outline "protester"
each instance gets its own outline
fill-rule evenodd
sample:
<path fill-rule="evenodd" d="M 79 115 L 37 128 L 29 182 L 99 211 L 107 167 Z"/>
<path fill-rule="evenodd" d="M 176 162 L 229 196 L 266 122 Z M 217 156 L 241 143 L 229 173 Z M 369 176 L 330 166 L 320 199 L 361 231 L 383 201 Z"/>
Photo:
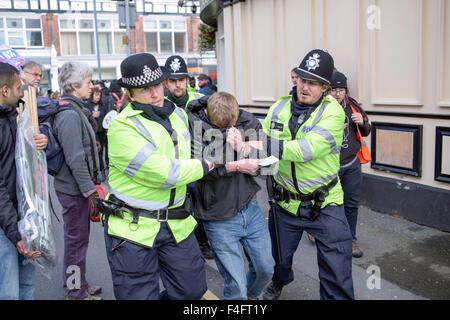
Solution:
<path fill-rule="evenodd" d="M 101 103 L 99 111 L 100 113 L 97 119 L 98 126 L 97 135 L 99 141 L 101 145 L 102 152 L 99 156 L 106 167 L 102 168 L 102 172 L 106 172 L 107 168 L 109 165 L 108 151 L 107 138 L 107 130 L 103 126 L 103 121 L 106 114 L 113 110 L 116 110 L 116 102 L 114 98 L 111 94 L 109 89 L 105 85 L 104 81 L 96 81 L 94 86 L 99 89 L 102 93 Z"/>
<path fill-rule="evenodd" d="M 58 79 L 59 85 L 63 93 L 60 104 L 70 106 L 70 110 L 61 111 L 56 115 L 53 129 L 64 152 L 65 162 L 59 172 L 54 179 L 55 190 L 63 209 L 64 232 L 63 285 L 67 300 L 98 300 L 102 299 L 96 295 L 101 292 L 101 288 L 96 286 L 89 286 L 86 280 L 86 258 L 89 241 L 90 225 L 90 213 L 93 217 L 98 215 L 98 211 L 93 207 L 93 199 L 99 196 L 94 185 L 98 183 L 99 161 L 94 130 L 83 112 L 83 108 L 86 107 L 85 100 L 89 99 L 92 89 L 92 69 L 86 64 L 78 62 L 66 62 L 61 68 Z M 79 286 L 73 286 L 70 277 L 74 271 L 74 265 L 80 277 Z"/>
<path fill-rule="evenodd" d="M 348 95 L 347 80 L 346 76 L 340 72 L 334 72 L 331 79 L 331 95 L 340 103 L 344 110 L 345 114 L 345 122 L 343 140 L 340 155 L 340 165 L 339 176 L 344 194 L 344 203 L 345 213 L 352 235 L 352 253 L 353 257 L 358 258 L 363 256 L 363 252 L 357 243 L 356 232 L 357 220 L 362 178 L 361 163 L 366 163 L 371 160 L 370 150 L 364 142 L 363 137 L 367 137 L 370 133 L 371 126 L 368 117 L 357 101 Z"/>
<path fill-rule="evenodd" d="M 111 109 L 114 110 L 118 112 L 120 111 L 120 107 L 126 102 L 125 99 L 122 89 L 117 83 L 117 80 L 113 80 L 110 84 L 109 89 L 110 94 L 113 98 L 114 102 L 114 108 Z M 128 104 L 127 102 L 126 105 Z"/>
<path fill-rule="evenodd" d="M 256 195 L 260 188 L 253 176 L 259 169 L 258 164 L 261 160 L 245 158 L 220 164 L 216 162 L 214 170 L 197 183 L 193 193 L 193 200 L 195 216 L 202 221 L 213 251 L 214 257 L 220 273 L 224 279 L 224 299 L 257 299 L 270 280 L 273 273 L 274 262 L 271 253 L 271 244 L 268 228 L 257 201 Z M 250 113 L 239 109 L 236 99 L 230 94 L 223 92 L 219 92 L 212 95 L 208 100 L 202 99 L 191 102 L 188 107 L 188 112 L 191 135 L 195 139 L 203 137 L 206 132 L 216 130 L 221 135 L 209 142 L 205 139 L 194 142 L 202 146 L 202 153 L 222 138 L 223 145 L 217 148 L 223 147 L 225 160 L 227 147 L 231 149 L 234 145 L 238 145 L 238 152 L 233 152 L 236 159 L 240 154 L 240 148 L 244 148 L 242 139 L 239 144 L 232 143 L 227 145 L 227 131 L 240 129 L 244 131 L 249 130 L 257 131 L 261 126 L 259 120 Z M 248 260 L 248 274 L 245 273 L 245 263 L 241 248 L 241 243 Z M 202 128 L 200 137 L 195 136 L 198 125 Z M 250 148 L 243 152 L 248 155 Z"/>
<path fill-rule="evenodd" d="M 191 140 L 189 136 L 187 114 L 164 97 L 163 82 L 166 78 L 153 55 L 146 53 L 138 53 L 125 58 L 121 64 L 122 77 L 117 83 L 126 89 L 128 95 L 132 101 L 111 123 L 108 130 L 109 157 L 111 163 L 109 175 L 110 195 L 107 201 L 114 203 L 104 220 L 106 249 L 114 286 L 114 292 L 116 299 L 154 300 L 159 298 L 164 299 L 200 299 L 207 289 L 204 262 L 198 245 L 193 234 L 197 221 L 189 214 L 189 204 L 186 200 L 186 184 L 202 178 L 213 166 L 213 162 L 191 159 Z M 165 291 L 160 295 L 159 278 L 161 278 Z"/>
<path fill-rule="evenodd" d="M 61 93 L 58 91 L 54 91 L 56 92 L 53 92 L 50 98 L 54 100 L 59 100 L 61 97 Z"/>
<path fill-rule="evenodd" d="M 309 52 L 295 71 L 299 77 L 296 93 L 280 98 L 270 109 L 263 123 L 263 129 L 270 138 L 267 152 L 279 158 L 278 171 L 274 174 L 270 192 L 277 205 L 269 214 L 269 228 L 271 233 L 273 253 L 276 263 L 274 275 L 270 284 L 263 295 L 264 299 L 273 300 L 278 299 L 283 287 L 293 281 L 292 260 L 304 230 L 316 238 L 320 285 L 320 299 L 354 299 L 352 275 L 352 240 L 343 205 L 343 191 L 338 179 L 339 166 L 339 152 L 342 142 L 345 113 L 335 99 L 325 94 L 329 87 L 334 65 L 332 56 L 325 51 L 317 49 Z"/>
<path fill-rule="evenodd" d="M 105 110 L 101 110 L 102 102 L 102 91 L 95 87 L 93 87 L 89 98 L 86 102 L 86 105 L 95 120 L 95 124 L 93 124 L 93 128 L 95 133 L 97 133 L 98 129 L 102 124 L 98 122 L 100 115 Z"/>
<path fill-rule="evenodd" d="M 22 66 L 23 74 L 22 72 L 23 77 L 23 81 L 27 84 L 32 86 L 38 89 L 41 83 L 41 80 L 43 76 L 42 72 L 43 68 L 42 65 L 34 61 L 30 60 L 27 60 Z"/>
<path fill-rule="evenodd" d="M 15 149 L 17 126 L 17 111 L 18 103 L 23 94 L 20 87 L 22 83 L 19 71 L 14 67 L 6 63 L 0 62 L 0 300 L 12 299 L 29 300 L 34 299 L 34 266 L 30 263 L 24 263 L 26 259 L 35 259 L 40 255 L 40 251 L 29 252 L 18 230 L 18 207 L 16 191 L 16 178 Z M 43 150 L 47 145 L 48 140 L 45 135 L 37 133 L 33 135 L 37 150 Z"/>
<path fill-rule="evenodd" d="M 200 74 L 198 77 L 198 82 L 200 89 L 199 88 L 199 93 L 201 93 L 205 95 L 212 95 L 215 91 L 211 82 L 211 81 L 210 77 L 205 74 Z"/>
<path fill-rule="evenodd" d="M 100 117 L 100 114 L 104 112 L 101 108 L 102 104 L 102 93 L 97 87 L 93 87 L 91 93 L 90 98 L 86 102 L 86 107 L 88 108 L 83 108 L 83 111 L 88 119 L 96 135 L 96 143 L 99 156 L 100 170 L 99 177 L 100 181 L 106 180 L 105 168 L 105 164 L 102 156 L 102 149 L 97 132 L 98 132 L 98 128 L 103 124 L 98 122 L 98 118 Z M 86 112 L 87 109 L 90 112 Z"/>

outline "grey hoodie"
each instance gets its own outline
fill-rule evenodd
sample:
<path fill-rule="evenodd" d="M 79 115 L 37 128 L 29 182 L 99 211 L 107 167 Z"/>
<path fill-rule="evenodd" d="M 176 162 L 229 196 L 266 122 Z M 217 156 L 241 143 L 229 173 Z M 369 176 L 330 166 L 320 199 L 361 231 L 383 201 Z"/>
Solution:
<path fill-rule="evenodd" d="M 88 120 L 82 110 L 85 102 L 71 95 L 64 95 L 61 103 L 67 103 L 72 109 L 59 112 L 55 117 L 53 130 L 63 150 L 65 158 L 65 162 L 60 171 L 55 177 L 55 190 L 64 193 L 71 195 L 76 195 L 83 194 L 86 198 L 95 188 L 95 183 L 97 183 L 97 174 L 99 170 L 99 161 L 96 143 L 95 134 Z"/>

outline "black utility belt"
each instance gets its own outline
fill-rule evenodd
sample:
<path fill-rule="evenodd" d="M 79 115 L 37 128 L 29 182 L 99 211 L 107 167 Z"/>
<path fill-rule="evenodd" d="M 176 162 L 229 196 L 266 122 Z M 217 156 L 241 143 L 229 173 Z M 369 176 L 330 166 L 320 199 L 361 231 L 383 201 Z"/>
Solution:
<path fill-rule="evenodd" d="M 165 208 L 163 209 L 162 209 L 151 211 L 146 210 L 142 209 L 137 209 L 137 212 L 139 216 L 143 217 L 152 218 L 156 219 L 161 222 L 169 220 L 181 219 L 185 219 L 186 218 L 190 215 L 189 211 L 188 211 L 184 209 L 169 209 Z"/>
<path fill-rule="evenodd" d="M 338 177 L 336 177 L 326 185 L 321 187 L 317 189 L 313 192 L 308 194 L 299 193 L 295 193 L 288 190 L 274 181 L 275 185 L 274 186 L 274 196 L 275 200 L 280 201 L 285 201 L 287 202 L 291 200 L 309 201 L 316 200 L 320 197 L 320 193 L 324 193 L 328 194 L 329 190 L 333 188 L 338 182 Z"/>
<path fill-rule="evenodd" d="M 160 222 L 164 222 L 168 220 L 183 219 L 187 218 L 190 214 L 186 207 L 186 202 L 183 207 L 174 209 L 165 208 L 157 210 L 149 210 L 141 209 L 130 206 L 113 195 L 110 195 L 109 200 L 98 198 L 94 198 L 94 204 L 97 209 L 102 213 L 108 216 L 112 215 L 118 217 L 123 218 L 123 212 L 129 212 L 133 217 L 132 223 L 137 223 L 139 218 L 139 217 L 143 217 L 156 219 Z"/>
<path fill-rule="evenodd" d="M 285 189 L 285 188 L 278 184 L 273 180 L 274 185 L 273 186 L 274 200 L 282 202 L 288 202 L 291 200 L 310 201 L 315 200 L 312 210 L 310 220 L 313 221 L 317 218 L 320 212 L 321 207 L 329 193 L 329 190 L 333 188 L 339 180 L 336 176 L 332 181 L 309 194 L 295 193 Z"/>

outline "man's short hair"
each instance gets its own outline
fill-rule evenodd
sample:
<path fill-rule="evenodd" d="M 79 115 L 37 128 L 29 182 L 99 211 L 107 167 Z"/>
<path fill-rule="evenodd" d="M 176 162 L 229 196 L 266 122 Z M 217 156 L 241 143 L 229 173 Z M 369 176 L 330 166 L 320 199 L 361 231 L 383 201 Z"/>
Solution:
<path fill-rule="evenodd" d="M 208 99 L 207 106 L 208 115 L 210 122 L 220 128 L 229 127 L 235 125 L 239 115 L 239 106 L 236 98 L 232 95 L 226 92 L 216 92 Z"/>
<path fill-rule="evenodd" d="M 27 60 L 22 66 L 22 68 L 25 72 L 26 71 L 30 70 L 36 67 L 38 67 L 41 71 L 43 70 L 43 66 L 39 63 L 35 61 L 31 60 Z"/>
<path fill-rule="evenodd" d="M 0 88 L 6 85 L 10 88 L 12 88 L 14 84 L 14 74 L 16 74 L 20 75 L 20 72 L 13 66 L 8 63 L 0 62 Z"/>

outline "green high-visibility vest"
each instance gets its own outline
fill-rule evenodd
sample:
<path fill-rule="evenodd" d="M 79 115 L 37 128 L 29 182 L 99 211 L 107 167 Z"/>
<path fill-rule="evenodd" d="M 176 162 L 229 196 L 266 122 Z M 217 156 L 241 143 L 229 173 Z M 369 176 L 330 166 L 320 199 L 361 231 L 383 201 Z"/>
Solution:
<path fill-rule="evenodd" d="M 185 107 L 192 101 L 200 98 L 205 95 L 197 92 L 193 92 L 187 91 L 188 97 L 188 99 L 183 109 L 187 108 Z M 168 96 L 164 97 L 169 100 L 170 100 Z M 172 101 L 175 105 L 177 103 L 173 101 Z M 184 106 L 181 106 L 177 105 L 177 106 L 182 107 Z"/>
<path fill-rule="evenodd" d="M 340 148 L 342 143 L 345 114 L 338 102 L 330 95 L 326 96 L 301 126 L 293 140 L 288 121 L 292 118 L 291 107 L 292 96 L 288 95 L 281 98 L 271 107 L 263 123 L 263 130 L 272 140 L 268 141 L 272 144 L 272 151 L 279 146 L 277 140 L 283 140 L 282 152 L 274 176 L 275 181 L 289 191 L 297 194 L 297 187 L 303 194 L 309 194 L 320 187 L 326 185 L 338 176 L 340 165 Z M 343 192 L 339 181 L 330 191 L 323 204 L 322 208 L 329 204 L 340 206 L 343 202 Z M 296 215 L 301 201 L 297 200 L 277 202 L 284 210 Z"/>
<path fill-rule="evenodd" d="M 187 88 L 187 92 L 196 93 L 197 93 L 197 89 L 192 87 L 188 84 Z"/>
<path fill-rule="evenodd" d="M 196 92 L 192 92 L 188 91 L 189 98 L 186 104 L 186 106 L 193 100 L 195 100 L 200 98 L 205 95 L 204 94 Z"/>
<path fill-rule="evenodd" d="M 176 191 L 170 209 L 180 207 L 184 203 L 186 196 L 186 185 L 203 177 L 204 173 L 202 162 L 197 159 L 191 159 L 191 139 L 188 127 L 188 119 L 185 111 L 175 106 L 174 112 L 168 118 L 173 129 L 178 134 L 178 153 L 168 132 L 161 124 L 143 117 L 141 110 L 134 110 L 130 103 L 111 123 L 108 130 L 108 152 L 110 164 L 109 177 L 110 193 L 133 207 L 149 210 L 168 208 L 170 201 L 172 189 Z M 160 229 L 160 222 L 155 219 L 139 216 L 138 227 L 130 224 L 133 216 L 124 211 L 124 219 L 110 215 L 108 225 L 108 234 L 151 248 Z M 168 220 L 168 225 L 177 243 L 187 238 L 193 231 L 196 225 L 196 221 L 191 215 L 184 219 L 174 220 Z"/>

